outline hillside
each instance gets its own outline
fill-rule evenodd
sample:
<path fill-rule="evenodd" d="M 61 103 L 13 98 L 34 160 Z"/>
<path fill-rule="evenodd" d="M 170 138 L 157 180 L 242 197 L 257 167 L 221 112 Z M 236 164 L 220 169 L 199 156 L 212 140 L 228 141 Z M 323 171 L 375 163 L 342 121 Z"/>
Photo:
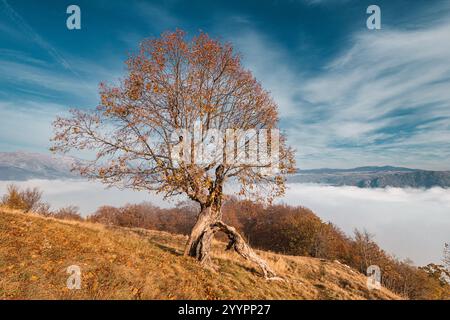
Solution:
<path fill-rule="evenodd" d="M 398 299 L 399 297 L 384 288 L 380 291 L 367 289 L 366 277 L 341 263 L 311 258 L 286 256 L 264 252 L 260 252 L 278 273 L 288 281 L 284 282 L 263 280 L 253 267 L 235 254 L 223 251 L 224 244 L 219 242 L 214 243 L 214 260 L 220 267 L 220 273 L 211 272 L 200 267 L 194 260 L 180 256 L 186 237 L 158 231 L 112 227 L 91 223 L 59 220 L 0 209 L 0 299 L 7 299 Z M 65 269 L 71 265 L 79 265 L 82 272 L 82 290 L 69 290 L 65 286 L 68 276 Z"/>

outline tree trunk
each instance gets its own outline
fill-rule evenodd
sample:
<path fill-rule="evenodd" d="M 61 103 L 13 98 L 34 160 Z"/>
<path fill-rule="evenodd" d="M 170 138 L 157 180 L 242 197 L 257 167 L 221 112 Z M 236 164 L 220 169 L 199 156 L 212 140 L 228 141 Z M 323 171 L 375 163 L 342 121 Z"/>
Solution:
<path fill-rule="evenodd" d="M 213 267 L 210 254 L 212 241 L 216 232 L 221 231 L 227 235 L 229 240 L 226 250 L 233 249 L 244 258 L 258 265 L 261 269 L 265 278 L 272 280 L 282 280 L 281 278 L 277 277 L 274 271 L 268 266 L 267 262 L 256 254 L 234 227 L 228 225 L 221 221 L 221 215 L 220 210 L 216 211 L 211 208 L 212 207 L 202 208 L 202 209 L 192 230 L 185 248 L 184 255 L 194 257 L 203 265 L 207 267 Z"/>
<path fill-rule="evenodd" d="M 219 213 L 214 211 L 211 207 L 203 207 L 192 230 L 188 240 L 185 248 L 184 255 L 193 257 L 200 261 L 203 265 L 212 266 L 212 263 L 210 259 L 210 251 L 212 240 L 216 231 L 212 226 L 220 218 Z"/>

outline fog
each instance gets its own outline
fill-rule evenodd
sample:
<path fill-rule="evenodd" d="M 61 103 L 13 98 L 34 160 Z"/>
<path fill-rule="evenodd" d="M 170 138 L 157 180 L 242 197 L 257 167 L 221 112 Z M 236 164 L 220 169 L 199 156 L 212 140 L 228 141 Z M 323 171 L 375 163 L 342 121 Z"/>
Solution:
<path fill-rule="evenodd" d="M 402 259 L 410 257 L 416 265 L 423 265 L 432 262 L 441 263 L 444 243 L 450 241 L 450 189 L 434 188 L 428 190 L 391 188 L 381 189 L 362 189 L 355 187 L 338 187 L 314 185 L 291 184 L 282 202 L 293 205 L 300 205 L 310 208 L 322 219 L 334 223 L 348 234 L 352 234 L 354 228 L 365 229 L 374 235 L 377 243 L 384 249 Z"/>
<path fill-rule="evenodd" d="M 354 228 L 365 229 L 374 235 L 376 240 L 382 248 L 402 259 L 409 257 L 418 265 L 441 261 L 444 242 L 450 242 L 450 189 L 434 188 L 429 190 L 392 188 L 382 189 L 362 189 L 354 187 L 340 187 L 300 184 L 290 184 L 285 197 L 278 201 L 293 205 L 300 205 L 310 208 L 323 220 L 332 222 L 348 234 L 352 234 Z M 113 188 L 107 189 L 99 183 L 76 180 L 32 180 L 16 184 L 25 187 L 40 187 L 44 192 L 44 200 L 49 202 L 54 209 L 69 205 L 75 205 L 80 208 L 80 212 L 84 215 L 94 212 L 96 208 L 102 205 L 120 206 L 129 203 L 137 203 L 143 201 L 149 201 L 162 207 L 174 206 L 181 198 L 176 199 L 170 202 L 166 201 L 160 196 L 143 192 L 138 192 Z M 3 194 L 10 182 L 0 181 L 0 194 Z"/>
<path fill-rule="evenodd" d="M 50 203 L 52 208 L 56 209 L 70 205 L 74 205 L 78 207 L 82 215 L 85 216 L 92 213 L 100 206 L 106 205 L 121 206 L 127 203 L 138 203 L 144 201 L 149 201 L 161 207 L 170 207 L 176 205 L 176 199 L 170 202 L 155 194 L 150 194 L 149 192 L 128 190 L 129 189 L 121 190 L 117 188 L 107 188 L 101 183 L 75 179 L 73 180 L 32 180 L 20 182 L 4 181 L 0 181 L 0 194 L 4 194 L 8 184 L 13 183 L 21 187 L 39 187 L 43 192 L 43 200 Z"/>

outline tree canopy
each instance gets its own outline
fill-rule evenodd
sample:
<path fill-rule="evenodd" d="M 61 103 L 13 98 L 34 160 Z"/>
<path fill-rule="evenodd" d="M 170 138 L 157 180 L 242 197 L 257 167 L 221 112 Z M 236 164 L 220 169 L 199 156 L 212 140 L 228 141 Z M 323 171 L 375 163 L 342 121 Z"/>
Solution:
<path fill-rule="evenodd" d="M 188 41 L 184 31 L 166 32 L 159 38 L 142 41 L 138 52 L 129 56 L 127 62 L 127 76 L 117 85 L 100 84 L 101 102 L 94 111 L 72 110 L 69 118 L 58 117 L 54 124 L 55 132 L 53 150 L 63 152 L 86 149 L 95 150 L 97 156 L 94 160 L 77 163 L 76 170 L 86 177 L 98 179 L 107 184 L 138 189 L 154 190 L 168 196 L 185 194 L 191 199 L 204 205 L 210 204 L 222 190 L 223 183 L 231 177 L 240 184 L 240 194 L 270 200 L 284 193 L 284 175 L 294 169 L 294 154 L 292 149 L 286 146 L 286 137 L 277 131 L 278 119 L 277 105 L 250 72 L 242 66 L 239 55 L 234 52 L 230 43 L 223 44 L 202 33 Z M 201 161 L 196 161 L 208 139 L 215 140 L 217 144 L 212 157 L 203 157 Z M 207 135 L 210 130 L 217 130 L 225 134 Z M 276 157 L 270 157 L 270 151 L 277 151 Z M 257 162 L 245 161 L 253 156 Z M 267 152 L 269 161 L 262 162 Z M 272 169 L 276 166 L 276 170 L 263 171 L 268 167 Z M 225 157 L 221 152 L 229 151 Z"/>

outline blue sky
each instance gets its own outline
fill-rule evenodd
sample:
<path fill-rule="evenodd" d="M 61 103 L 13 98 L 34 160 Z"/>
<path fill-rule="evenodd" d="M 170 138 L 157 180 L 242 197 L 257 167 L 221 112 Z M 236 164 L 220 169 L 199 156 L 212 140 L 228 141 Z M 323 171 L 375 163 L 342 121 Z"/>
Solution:
<path fill-rule="evenodd" d="M 124 74 L 124 61 L 128 52 L 133 52 L 142 38 L 158 36 L 163 31 L 181 28 L 193 36 L 200 30 L 232 43 L 242 55 L 245 64 L 271 93 L 280 108 L 281 126 L 288 134 L 290 143 L 297 149 L 297 161 L 300 168 L 345 167 L 388 164 L 439 170 L 449 169 L 450 147 L 450 1 L 403 1 L 399 0 L 381 1 L 344 0 L 238 1 L 103 1 L 56 1 L 0 0 L 0 151 L 27 151 L 48 152 L 52 120 L 72 107 L 93 108 L 98 103 L 97 86 L 100 81 L 113 82 Z M 66 7 L 76 3 L 81 9 L 82 30 L 67 30 L 66 25 Z M 381 8 L 382 30 L 366 29 L 366 7 L 375 3 Z"/>

